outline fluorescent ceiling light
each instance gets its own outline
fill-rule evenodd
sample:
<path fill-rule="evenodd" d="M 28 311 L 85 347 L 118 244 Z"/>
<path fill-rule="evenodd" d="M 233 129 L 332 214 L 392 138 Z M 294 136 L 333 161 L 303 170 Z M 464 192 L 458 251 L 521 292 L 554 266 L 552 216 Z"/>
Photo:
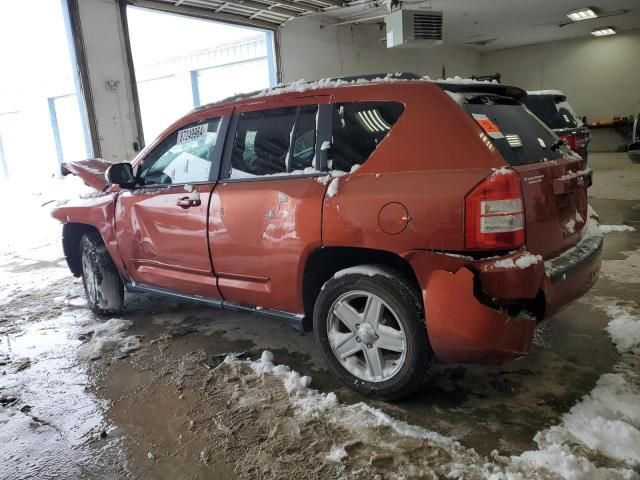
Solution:
<path fill-rule="evenodd" d="M 592 35 L 599 37 L 602 36 L 614 35 L 616 32 L 614 28 L 610 27 L 603 27 L 591 31 Z"/>
<path fill-rule="evenodd" d="M 595 11 L 590 8 L 583 8 L 581 9 L 575 10 L 568 13 L 567 16 L 573 21 L 579 21 L 591 19 L 596 18 L 598 16 Z"/>

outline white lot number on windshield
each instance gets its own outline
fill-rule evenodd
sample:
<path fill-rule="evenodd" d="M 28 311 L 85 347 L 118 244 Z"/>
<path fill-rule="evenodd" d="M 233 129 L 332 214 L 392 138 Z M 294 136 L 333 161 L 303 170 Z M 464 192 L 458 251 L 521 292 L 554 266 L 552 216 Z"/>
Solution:
<path fill-rule="evenodd" d="M 203 137 L 207 135 L 208 129 L 208 124 L 204 124 L 182 130 L 178 132 L 177 140 L 177 144 L 181 144 L 189 142 Z"/>

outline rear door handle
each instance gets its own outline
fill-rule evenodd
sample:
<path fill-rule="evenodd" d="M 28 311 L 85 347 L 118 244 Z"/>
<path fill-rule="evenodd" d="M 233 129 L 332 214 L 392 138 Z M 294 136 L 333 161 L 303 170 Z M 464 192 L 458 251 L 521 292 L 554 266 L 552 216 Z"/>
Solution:
<path fill-rule="evenodd" d="M 194 206 L 200 206 L 201 204 L 201 200 L 199 199 L 193 199 L 189 197 L 181 197 L 176 203 L 177 206 L 179 206 L 184 209 L 187 209 Z"/>

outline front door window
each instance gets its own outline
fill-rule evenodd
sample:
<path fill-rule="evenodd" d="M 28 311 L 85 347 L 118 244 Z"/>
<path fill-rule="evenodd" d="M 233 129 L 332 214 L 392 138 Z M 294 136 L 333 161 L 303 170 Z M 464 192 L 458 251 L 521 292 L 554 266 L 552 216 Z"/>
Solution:
<path fill-rule="evenodd" d="M 140 176 L 145 185 L 164 185 L 209 182 L 211 175 L 212 165 L 220 124 L 220 118 L 188 125 L 175 131 L 164 140 L 145 158 Z"/>

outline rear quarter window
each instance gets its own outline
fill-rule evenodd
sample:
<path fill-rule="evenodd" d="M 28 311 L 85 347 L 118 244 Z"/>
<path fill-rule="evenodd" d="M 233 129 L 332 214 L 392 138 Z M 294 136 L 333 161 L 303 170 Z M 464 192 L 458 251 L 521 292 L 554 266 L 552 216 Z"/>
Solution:
<path fill-rule="evenodd" d="M 327 156 L 329 169 L 338 170 L 349 172 L 354 166 L 363 164 L 370 156 L 392 128 L 404 111 L 404 104 L 397 102 L 353 102 L 349 103 L 341 103 L 334 106 L 332 126 L 332 143 Z"/>

